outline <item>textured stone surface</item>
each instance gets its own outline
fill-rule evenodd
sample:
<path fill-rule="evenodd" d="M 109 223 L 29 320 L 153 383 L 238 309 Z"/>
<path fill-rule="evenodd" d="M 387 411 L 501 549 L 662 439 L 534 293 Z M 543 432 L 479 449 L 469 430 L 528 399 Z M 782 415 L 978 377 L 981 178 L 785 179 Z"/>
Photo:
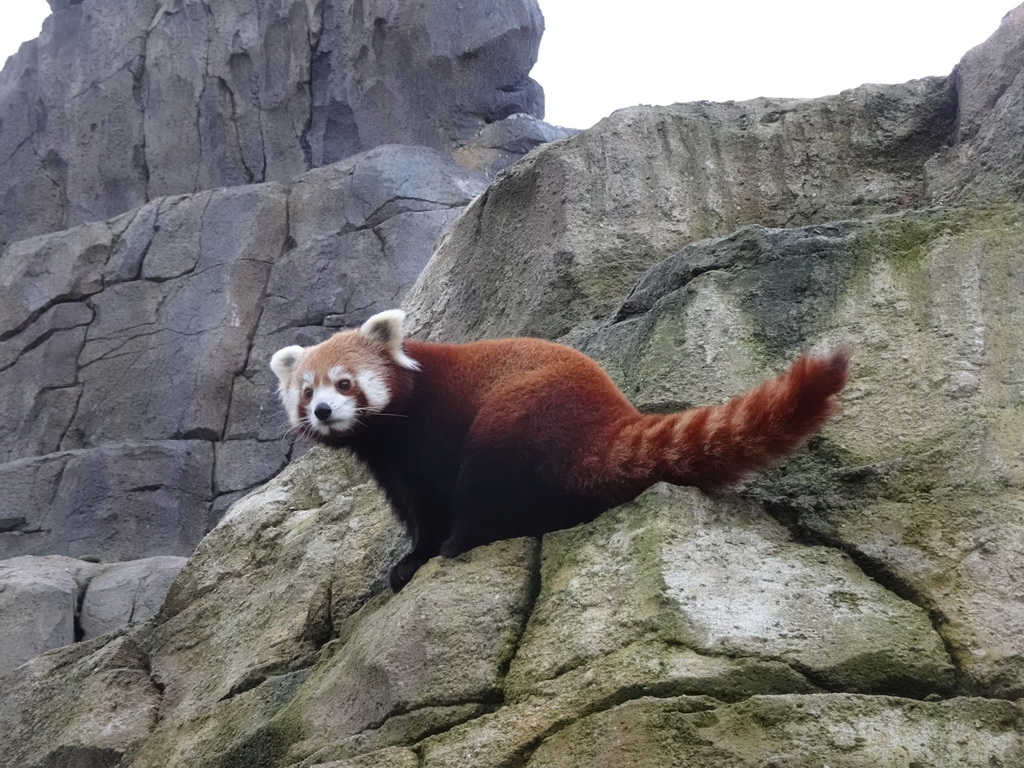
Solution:
<path fill-rule="evenodd" d="M 483 173 L 492 178 L 500 171 L 517 161 L 536 147 L 574 135 L 580 131 L 551 125 L 524 113 L 516 113 L 505 119 L 485 125 L 474 138 L 454 153 L 453 157 L 460 165 Z"/>
<path fill-rule="evenodd" d="M 388 146 L 304 175 L 294 183 L 289 200 L 290 248 L 279 258 L 270 274 L 262 313 L 244 371 L 235 380 L 225 437 L 228 441 L 253 440 L 279 447 L 287 429 L 287 421 L 277 400 L 275 379 L 268 369 L 270 356 L 283 345 L 317 343 L 341 327 L 357 326 L 374 313 L 395 306 L 416 279 L 433 252 L 434 245 L 468 203 L 486 188 L 482 175 L 461 168 L 437 152 L 424 148 Z M 258 479 L 270 478 L 280 465 L 276 464 Z"/>
<path fill-rule="evenodd" d="M 217 440 L 223 432 L 233 380 L 245 365 L 249 343 L 260 315 L 260 304 L 272 265 L 285 246 L 287 227 L 286 190 L 276 185 L 263 185 L 169 200 L 156 221 L 138 279 L 112 285 L 92 300 L 96 312 L 79 359 L 79 376 L 83 392 L 63 447 L 76 448 L 119 438 Z"/>
<path fill-rule="evenodd" d="M 896 699 L 839 695 L 806 697 L 755 697 L 746 702 L 709 711 L 690 699 L 637 700 L 583 720 L 544 741 L 526 764 L 532 768 L 610 768 L 627 764 L 639 768 L 683 764 L 700 768 L 728 765 L 743 768 L 763 766 L 858 768 L 867 765 L 891 768 L 913 764 L 976 767 L 1017 764 L 1023 757 L 1019 736 L 1020 711 L 1009 703 L 969 699 L 929 704 Z"/>
<path fill-rule="evenodd" d="M 265 181 L 288 181 L 305 171 L 390 143 L 428 146 L 449 154 L 474 137 L 481 126 L 519 112 L 543 117 L 543 93 L 527 75 L 536 58 L 543 22 L 536 0 L 468 4 L 439 0 L 415 4 L 332 0 L 316 5 L 305 0 L 259 0 L 255 3 L 133 2 L 127 9 L 114 0 L 91 0 L 79 3 L 56 2 L 38 40 L 25 45 L 0 74 L 0 155 L 6 170 L 0 185 L 0 245 L 122 213 L 162 196 Z"/>
<path fill-rule="evenodd" d="M 536 0 L 492 3 L 461 3 L 450 0 L 430 0 L 410 5 L 378 0 L 371 2 L 332 2 L 325 9 L 320 39 L 312 65 L 312 120 L 308 135 L 314 165 L 321 165 L 384 143 L 420 144 L 449 152 L 473 137 L 481 126 L 521 112 L 543 118 L 543 93 L 539 85 L 528 77 L 539 48 L 543 19 Z"/>
<path fill-rule="evenodd" d="M 520 697 L 543 682 L 654 634 L 705 655 L 781 661 L 821 687 L 868 693 L 926 694 L 947 691 L 953 686 L 953 668 L 940 639 L 923 611 L 887 592 L 837 552 L 793 543 L 786 530 L 755 508 L 707 500 L 697 492 L 661 486 L 597 524 L 551 534 L 545 542 L 540 594 L 519 650 L 509 672 L 508 688 Z"/>
<path fill-rule="evenodd" d="M 0 254 L 0 412 L 10 427 L 0 439 L 0 476 L 9 479 L 0 506 L 0 556 L 56 553 L 128 560 L 162 554 L 188 555 L 226 506 L 214 498 L 232 498 L 279 473 L 292 452 L 266 363 L 272 351 L 306 336 L 319 338 L 397 303 L 431 255 L 434 243 L 468 202 L 485 188 L 483 177 L 424 147 L 386 146 L 299 177 L 292 185 L 263 184 L 160 199 L 117 219 L 16 243 Z"/>
<path fill-rule="evenodd" d="M 168 596 L 161 623 L 149 644 L 155 668 L 164 679 L 175 682 L 167 689 L 167 703 L 177 709 L 176 719 L 185 719 L 260 684 L 264 679 L 307 666 L 344 620 L 382 589 L 389 563 L 398 556 L 403 545 L 386 508 L 361 472 L 339 455 L 316 451 L 300 464 L 292 465 L 270 484 L 239 501 L 206 538 L 176 580 Z M 226 617 L 217 605 L 233 604 L 232 614 Z"/>
<path fill-rule="evenodd" d="M 25 557 L 0 561 L 0 613 L 3 617 L 4 630 L 0 644 L 0 675 L 4 675 L 10 670 L 48 650 L 75 642 L 76 616 L 80 594 L 90 574 L 97 570 L 97 566 L 64 557 L 32 558 Z"/>
<path fill-rule="evenodd" d="M 210 513 L 213 448 L 205 441 L 110 442 L 96 448 L 65 452 L 0 464 L 0 476 L 11 493 L 0 503 L 7 530 L 0 532 L 0 554 L 7 557 L 56 553 L 113 560 L 134 559 L 170 553 L 187 556 L 212 525 Z"/>
<path fill-rule="evenodd" d="M 1024 8 L 1019 6 L 1007 13 L 995 35 L 967 53 L 952 72 L 952 79 L 958 98 L 956 130 L 951 146 L 940 151 L 926 165 L 927 194 L 931 200 L 943 203 L 991 199 L 1011 201 L 1019 200 L 1024 192 L 1024 161 L 1019 150 L 1022 139 L 1021 126 L 1024 120 Z"/>
<path fill-rule="evenodd" d="M 97 642 L 80 643 L 55 654 L 46 654 L 23 665 L 0 679 L 5 692 L 0 698 L 0 720 L 4 725 L 3 739 L 4 750 L 0 763 L 5 766 L 78 766 L 92 768 L 115 768 L 128 748 L 143 739 L 157 721 L 161 704 L 161 689 L 151 677 L 146 657 L 132 638 L 118 637 Z"/>
<path fill-rule="evenodd" d="M 90 580 L 86 588 L 81 607 L 80 623 L 83 639 L 90 639 L 125 627 L 133 623 L 144 622 L 156 615 L 162 604 L 173 580 L 186 562 L 186 558 L 166 556 L 149 558 L 104 566 L 103 571 Z"/>
<path fill-rule="evenodd" d="M 0 559 L 0 613 L 3 617 L 4 631 L 0 637 L 0 676 L 46 651 L 117 630 L 152 617 L 160 607 L 173 578 L 184 564 L 185 557 L 160 557 L 113 564 L 97 564 L 63 556 L 27 557 Z"/>
<path fill-rule="evenodd" d="M 788 471 L 763 477 L 752 491 L 801 536 L 830 543 L 852 553 L 871 574 L 937 616 L 944 640 L 978 690 L 1015 698 L 1024 687 L 1020 617 L 1022 571 L 1013 543 L 1022 524 L 1024 471 L 1020 448 L 1024 335 L 1024 262 L 1024 210 L 1013 207 L 940 211 L 794 230 L 746 229 L 728 238 L 690 246 L 652 269 L 604 326 L 581 339 L 583 348 L 602 362 L 641 409 L 660 409 L 719 400 L 759 379 L 759 360 L 785 360 L 815 342 L 824 348 L 845 339 L 857 345 L 844 412 Z"/>
<path fill-rule="evenodd" d="M 386 572 L 407 546 L 377 489 L 344 455 L 313 449 L 269 484 L 237 501 L 180 572 L 157 616 L 123 631 L 45 654 L 0 677 L 0 764 L 146 767 L 468 766 L 473 767 L 673 765 L 816 768 L 1014 766 L 1022 763 L 1021 540 L 1024 212 L 1019 202 L 992 204 L 999 187 L 952 185 L 958 205 L 930 209 L 925 165 L 956 132 L 965 147 L 1008 112 L 961 109 L 952 81 L 937 79 L 893 87 L 864 87 L 829 99 L 628 110 L 507 170 L 446 239 L 411 300 L 420 332 L 453 339 L 522 331 L 561 336 L 595 356 L 642 410 L 659 410 L 720 401 L 780 369 L 800 351 L 852 340 L 857 348 L 843 412 L 793 458 L 738 489 L 712 499 L 663 486 L 583 527 L 532 540 L 507 541 L 427 564 L 398 596 L 385 592 Z M 155 201 L 99 230 L 101 283 L 51 307 L 44 296 L 11 331 L 9 361 L 39 353 L 62 334 L 82 333 L 81 349 L 111 336 L 109 292 L 145 293 L 202 276 L 206 248 L 247 218 L 238 201 L 283 197 L 288 219 L 265 267 L 265 311 L 252 321 L 207 481 L 223 502 L 287 454 L 262 376 L 270 350 L 360 320 L 389 296 L 364 292 L 363 281 L 381 272 L 400 297 L 408 272 L 392 256 L 439 232 L 480 181 L 449 164 L 433 189 L 416 181 L 433 151 L 381 149 L 302 178 L 224 196 L 225 214 L 209 220 L 196 196 Z M 13 501 L 0 513 L 0 536 L 32 536 L 22 506 L 38 503 L 70 476 L 87 488 L 101 483 L 117 442 L 6 465 Z M 976 62 L 1012 60 L 994 47 Z M 64 445 L 92 438 L 68 429 Z M 154 493 L 153 480 L 128 492 Z"/>
<path fill-rule="evenodd" d="M 450 234 L 406 302 L 422 332 L 435 339 L 462 340 L 484 336 L 531 335 L 552 338 L 612 311 L 642 272 L 679 247 L 702 238 L 725 235 L 742 225 L 792 226 L 905 209 L 923 201 L 923 163 L 943 146 L 953 126 L 956 104 L 946 79 L 932 78 L 895 86 L 863 86 L 838 95 L 810 100 L 760 100 L 721 104 L 703 103 L 621 110 L 576 136 L 538 150 L 508 171 L 475 203 Z"/>

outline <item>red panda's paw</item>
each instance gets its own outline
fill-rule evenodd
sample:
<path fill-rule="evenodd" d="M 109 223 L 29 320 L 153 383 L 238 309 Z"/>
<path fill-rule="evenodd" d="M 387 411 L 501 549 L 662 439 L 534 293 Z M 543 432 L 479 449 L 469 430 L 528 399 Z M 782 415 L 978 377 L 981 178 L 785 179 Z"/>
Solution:
<path fill-rule="evenodd" d="M 389 576 L 389 583 L 391 590 L 395 593 L 399 592 L 412 578 L 421 566 L 426 563 L 429 558 L 423 554 L 413 551 L 404 556 L 390 571 Z"/>

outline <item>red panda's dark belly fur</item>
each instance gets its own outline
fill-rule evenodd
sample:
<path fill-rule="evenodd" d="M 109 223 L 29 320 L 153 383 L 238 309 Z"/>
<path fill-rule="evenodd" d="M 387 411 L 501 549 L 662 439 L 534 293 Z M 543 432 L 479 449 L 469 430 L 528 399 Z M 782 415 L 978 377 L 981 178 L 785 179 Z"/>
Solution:
<path fill-rule="evenodd" d="M 366 464 L 412 536 L 411 559 L 392 576 L 392 586 L 398 590 L 424 561 L 439 553 L 451 557 L 481 544 L 521 536 L 535 536 L 588 521 L 625 498 L 603 498 L 574 489 L 570 470 L 581 447 L 600 437 L 601 425 L 621 414 L 637 413 L 594 362 L 571 349 L 536 341 L 538 349 L 525 348 L 520 339 L 512 344 L 493 342 L 457 346 L 407 342 L 408 354 L 422 366 L 400 410 L 372 417 L 365 426 L 340 442 Z"/>
<path fill-rule="evenodd" d="M 392 382 L 392 404 L 345 437 L 324 443 L 349 448 L 366 463 L 410 533 L 414 549 L 391 571 L 391 586 L 398 591 L 427 559 L 438 554 L 451 558 L 476 546 L 511 537 L 540 535 L 591 520 L 606 509 L 631 499 L 658 480 L 710 489 L 725 486 L 789 453 L 820 428 L 838 407 L 833 396 L 845 385 L 850 349 L 846 346 L 826 357 L 801 356 L 784 374 L 724 404 L 674 414 L 640 415 L 595 362 L 571 348 L 531 339 L 510 339 L 459 345 L 406 342 L 406 353 L 421 366 L 421 371 L 396 370 Z"/>

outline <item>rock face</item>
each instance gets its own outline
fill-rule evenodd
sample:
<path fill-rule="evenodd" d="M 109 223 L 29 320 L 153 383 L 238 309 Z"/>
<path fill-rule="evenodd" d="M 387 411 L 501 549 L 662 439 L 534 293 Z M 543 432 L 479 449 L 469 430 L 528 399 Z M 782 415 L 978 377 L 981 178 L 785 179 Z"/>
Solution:
<path fill-rule="evenodd" d="M 157 613 L 174 578 L 186 562 L 184 557 L 155 557 L 122 564 L 95 564 L 60 556 L 11 558 L 0 562 L 0 604 L 5 622 L 5 630 L 0 642 L 0 676 L 45 651 L 61 647 L 82 639 L 91 639 L 134 623 L 146 621 Z"/>
<path fill-rule="evenodd" d="M 219 3 L 214 6 L 192 0 L 142 0 L 125 7 L 114 0 L 54 3 L 39 39 L 24 45 L 0 75 L 0 154 L 6 170 L 0 185 L 0 245 L 32 236 L 114 216 L 164 196 L 264 181 L 288 182 L 301 173 L 386 144 L 422 145 L 450 153 L 474 137 L 482 126 L 520 112 L 543 118 L 543 93 L 527 75 L 536 59 L 543 22 L 536 0 L 471 4 L 440 0 L 409 4 L 352 0 L 260 0 L 255 3 Z"/>
<path fill-rule="evenodd" d="M 404 301 L 419 335 L 452 340 L 525 332 L 561 338 L 596 358 L 641 410 L 671 410 L 722 400 L 776 372 L 803 349 L 857 345 L 844 409 L 799 455 L 734 491 L 709 499 L 690 489 L 657 486 L 591 523 L 533 540 L 500 541 L 452 560 L 433 559 L 395 596 L 385 590 L 387 571 L 407 546 L 377 489 L 345 454 L 315 449 L 230 507 L 176 577 L 159 612 L 149 620 L 30 659 L 0 678 L 0 766 L 176 766 L 598 768 L 627 765 L 904 767 L 1024 765 L 1024 642 L 1019 542 L 1024 532 L 1024 208 L 1015 189 L 1024 161 L 1014 140 L 1024 7 L 1010 13 L 992 41 L 967 55 L 952 75 L 898 86 L 867 86 L 825 99 L 624 110 L 587 131 L 538 149 L 503 174 L 456 222 Z M 214 515 L 267 467 L 284 465 L 264 362 L 278 345 L 313 340 L 401 297 L 419 267 L 390 256 L 441 232 L 485 183 L 433 150 L 384 147 L 284 182 L 154 201 L 128 216 L 11 246 L 5 339 L 10 380 L 53 366 L 63 382 L 8 406 L 9 422 L 47 456 L 7 446 L 13 500 L 0 514 L 1 537 L 20 542 L 47 527 L 24 510 L 61 498 L 61 488 L 99 485 L 116 452 L 207 446 L 213 454 L 205 513 Z M 78 628 L 123 622 L 127 603 L 103 597 L 123 574 L 82 564 L 48 576 L 59 615 L 89 577 Z M 145 370 L 190 371 L 149 397 L 128 390 L 139 435 L 109 402 L 118 382 L 142 376 Z M 165 501 L 188 483 L 144 479 L 115 491 Z M 54 281 L 49 293 L 19 292 L 29 274 Z M 431 192 L 408 171 L 433 163 Z M 33 404 L 61 396 L 75 403 L 75 411 Z M 228 393 L 175 401 L 176 391 Z M 203 368 L 212 350 L 230 371 Z M 93 540 L 107 541 L 99 514 Z"/>
<path fill-rule="evenodd" d="M 432 339 L 465 340 L 479 336 L 528 335 L 560 338 L 582 321 L 600 319 L 615 308 L 638 277 L 664 255 L 697 239 L 726 235 L 742 225 L 791 226 L 890 212 L 927 203 L 923 164 L 945 145 L 954 128 L 957 101 L 947 79 L 935 78 L 894 86 L 864 86 L 832 97 L 810 100 L 766 100 L 721 104 L 684 104 L 654 109 L 636 107 L 617 111 L 590 130 L 528 156 L 477 202 L 453 230 L 406 304 Z"/>
<path fill-rule="evenodd" d="M 0 326 L 5 336 L 0 407 L 8 427 L 0 441 L 0 477 L 11 478 L 0 508 L 0 556 L 59 554 L 121 560 L 158 555 L 189 555 L 231 499 L 281 470 L 289 455 L 266 365 L 271 352 L 301 336 L 319 341 L 335 329 L 393 305 L 416 279 L 436 239 L 485 184 L 483 178 L 427 148 L 387 146 L 300 176 L 290 185 L 270 183 L 161 199 L 123 217 L 19 242 L 0 255 Z"/>
<path fill-rule="evenodd" d="M 26 43 L 0 74 L 0 372 L 0 414 L 8 428 L 0 442 L 0 558 L 67 555 L 107 561 L 140 559 L 141 572 L 121 579 L 107 574 L 105 606 L 75 605 L 83 625 L 54 635 L 67 642 L 135 620 L 152 607 L 129 584 L 168 581 L 155 556 L 188 556 L 232 501 L 280 471 L 292 454 L 265 369 L 270 352 L 284 344 L 314 341 L 399 301 L 429 258 L 435 241 L 498 169 L 558 132 L 542 123 L 543 92 L 529 77 L 544 24 L 535 0 L 466 6 L 446 0 L 408 5 L 343 0 L 205 4 L 188 0 L 145 0 L 126 9 L 108 0 L 54 0 L 40 39 Z M 485 174 L 462 169 L 449 159 L 470 143 L 479 148 L 469 157 Z M 46 572 L 46 560 L 18 567 L 22 580 Z M 42 576 L 37 588 L 53 598 L 52 580 Z M 496 131 L 520 143 L 485 141 Z"/>

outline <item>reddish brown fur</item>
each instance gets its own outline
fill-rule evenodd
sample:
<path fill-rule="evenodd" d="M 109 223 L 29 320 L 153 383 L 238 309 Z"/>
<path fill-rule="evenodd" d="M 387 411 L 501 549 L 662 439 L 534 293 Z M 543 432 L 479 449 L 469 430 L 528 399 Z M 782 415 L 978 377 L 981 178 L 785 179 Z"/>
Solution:
<path fill-rule="evenodd" d="M 654 478 L 679 485 L 693 485 L 709 492 L 734 484 L 753 471 L 765 468 L 804 444 L 839 408 L 835 395 L 845 386 L 852 347 L 844 346 L 827 357 L 802 356 L 783 374 L 719 406 L 707 406 L 675 414 L 642 416 L 624 421 L 604 446 L 596 446 L 586 465 L 589 470 L 583 481 L 597 487 L 608 485 L 606 477 L 622 478 L 622 488 L 631 480 L 644 487 Z"/>
<path fill-rule="evenodd" d="M 790 453 L 814 434 L 837 409 L 836 396 L 845 384 L 851 349 L 845 346 L 825 357 L 802 356 L 785 373 L 724 404 L 667 415 L 642 415 L 595 362 L 574 349 L 535 339 L 507 339 L 454 345 L 407 341 L 402 349 L 422 367 L 417 371 L 395 365 L 385 344 L 351 330 L 307 351 L 295 375 L 310 367 L 322 372 L 340 363 L 351 369 L 372 370 L 385 377 L 392 398 L 382 413 L 369 415 L 344 435 L 310 436 L 334 447 L 350 447 L 372 469 L 413 538 L 413 550 L 392 572 L 392 585 L 398 590 L 427 558 L 439 553 L 451 557 L 476 545 L 512 536 L 536 535 L 589 520 L 605 509 L 633 498 L 652 483 L 663 481 L 710 490 L 726 486 Z"/>

